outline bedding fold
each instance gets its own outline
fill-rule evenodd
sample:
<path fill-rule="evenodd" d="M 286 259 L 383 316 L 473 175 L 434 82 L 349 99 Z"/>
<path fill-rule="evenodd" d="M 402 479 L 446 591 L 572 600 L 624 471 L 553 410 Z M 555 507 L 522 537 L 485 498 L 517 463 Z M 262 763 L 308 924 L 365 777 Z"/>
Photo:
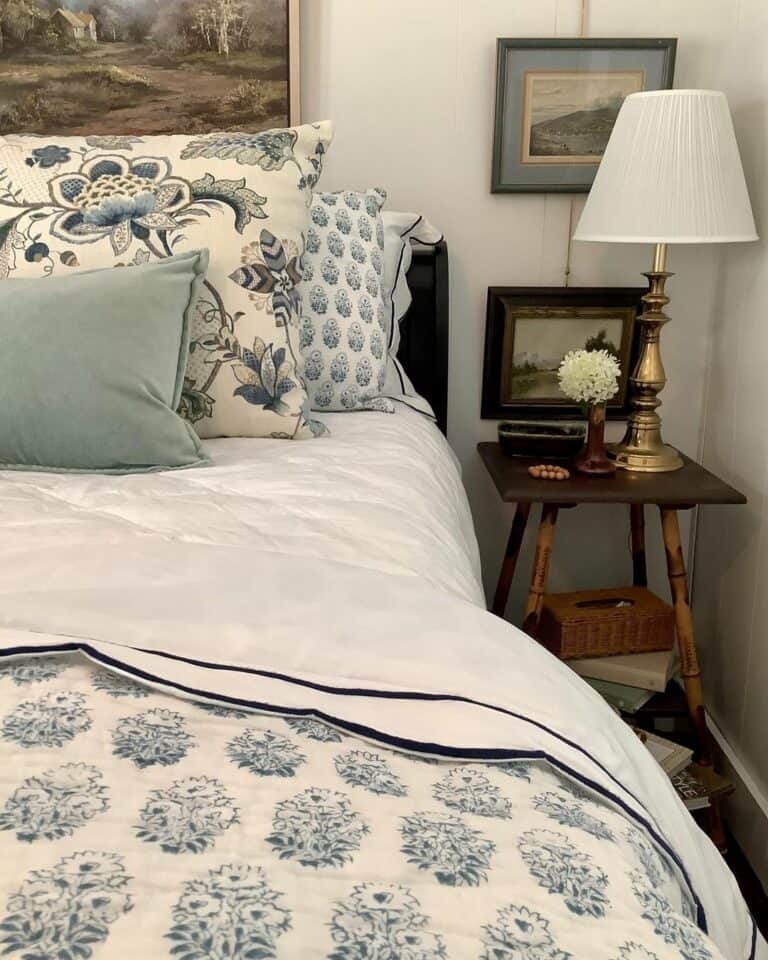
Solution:
<path fill-rule="evenodd" d="M 697 906 L 699 923 L 728 958 L 750 958 L 754 931 L 734 881 L 713 846 L 701 835 L 669 783 L 635 736 L 579 678 L 519 631 L 468 602 L 409 578 L 388 576 L 334 562 L 318 565 L 250 548 L 165 542 L 143 547 L 104 545 L 84 557 L 63 547 L 52 560 L 44 586 L 30 589 L 33 560 L 16 553 L 13 570 L 3 573 L 0 648 L 3 657 L 79 650 L 104 666 L 181 697 L 323 721 L 338 729 L 394 749 L 434 757 L 492 762 L 542 758 L 625 815 L 674 860 Z"/>

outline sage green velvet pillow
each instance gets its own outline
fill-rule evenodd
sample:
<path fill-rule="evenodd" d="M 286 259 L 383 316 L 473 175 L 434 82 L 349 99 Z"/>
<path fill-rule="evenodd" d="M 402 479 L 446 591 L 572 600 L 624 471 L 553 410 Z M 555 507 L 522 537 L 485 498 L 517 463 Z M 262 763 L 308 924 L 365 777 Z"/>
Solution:
<path fill-rule="evenodd" d="M 0 282 L 0 468 L 65 472 L 133 473 L 200 465 L 208 462 L 192 427 L 176 413 L 181 394 L 189 346 L 190 317 L 208 266 L 208 250 L 199 250 L 165 260 L 137 266 L 96 270 L 64 276 L 34 279 L 9 279 Z"/>

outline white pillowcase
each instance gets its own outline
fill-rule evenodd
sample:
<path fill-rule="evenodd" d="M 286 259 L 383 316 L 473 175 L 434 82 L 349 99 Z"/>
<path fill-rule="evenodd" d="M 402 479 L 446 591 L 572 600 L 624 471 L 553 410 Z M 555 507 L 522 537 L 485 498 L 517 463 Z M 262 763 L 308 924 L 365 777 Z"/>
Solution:
<path fill-rule="evenodd" d="M 433 418 L 434 414 L 429 403 L 417 393 L 397 356 L 400 343 L 400 323 L 411 305 L 412 297 L 407 280 L 407 273 L 411 265 L 413 256 L 412 240 L 425 245 L 434 245 L 442 241 L 444 235 L 421 215 L 403 212 L 383 211 L 382 218 L 384 229 L 384 282 L 390 295 L 391 307 L 391 318 L 388 328 L 387 366 L 382 394 L 386 398 L 403 403 Z"/>

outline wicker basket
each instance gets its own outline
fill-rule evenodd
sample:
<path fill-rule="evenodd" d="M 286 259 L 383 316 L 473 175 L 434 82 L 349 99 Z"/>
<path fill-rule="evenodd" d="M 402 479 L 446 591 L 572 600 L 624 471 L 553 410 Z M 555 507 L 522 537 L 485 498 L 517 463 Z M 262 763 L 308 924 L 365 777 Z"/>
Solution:
<path fill-rule="evenodd" d="M 673 608 L 645 588 L 626 587 L 610 589 L 545 595 L 538 630 L 538 640 L 560 659 L 572 659 L 638 653 L 673 649 L 675 633 Z"/>

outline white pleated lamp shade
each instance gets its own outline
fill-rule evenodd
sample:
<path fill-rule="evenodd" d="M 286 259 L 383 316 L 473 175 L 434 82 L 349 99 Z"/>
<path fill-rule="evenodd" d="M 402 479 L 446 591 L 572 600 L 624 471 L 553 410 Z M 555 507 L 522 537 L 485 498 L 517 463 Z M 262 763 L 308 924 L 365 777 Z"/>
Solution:
<path fill-rule="evenodd" d="M 620 110 L 574 236 L 575 240 L 642 243 L 713 243 L 757 240 L 757 235 L 727 100 L 722 92 L 703 90 L 667 90 L 632 94 L 626 98 Z"/>

